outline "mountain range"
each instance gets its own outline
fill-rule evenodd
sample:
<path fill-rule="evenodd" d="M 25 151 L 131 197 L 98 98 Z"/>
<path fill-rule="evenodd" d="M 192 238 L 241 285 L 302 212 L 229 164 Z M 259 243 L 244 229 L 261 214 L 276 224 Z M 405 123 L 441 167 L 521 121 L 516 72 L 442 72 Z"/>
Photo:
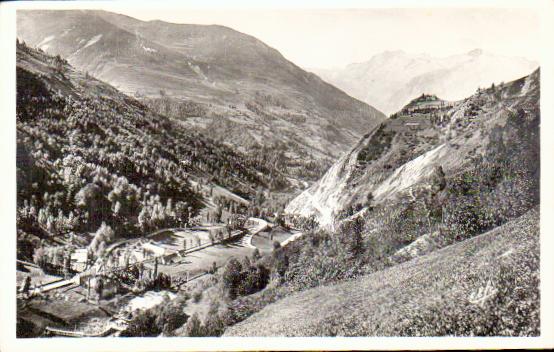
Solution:
<path fill-rule="evenodd" d="M 244 151 L 259 154 L 260 148 L 270 148 L 283 159 L 291 174 L 307 176 L 314 170 L 323 170 L 333 160 L 344 152 L 367 131 L 384 118 L 383 114 L 367 104 L 353 98 L 311 73 L 305 71 L 283 57 L 279 52 L 253 37 L 223 26 L 211 25 L 176 24 L 159 21 L 141 21 L 130 17 L 103 11 L 65 11 L 19 10 L 17 18 L 17 36 L 31 46 L 38 47 L 48 53 L 66 58 L 70 64 L 112 85 L 124 93 L 134 95 L 159 112 L 182 120 L 183 125 L 200 130 L 206 134 Z M 317 178 L 322 172 L 317 171 L 310 177 Z"/>
<path fill-rule="evenodd" d="M 370 60 L 359 63 L 353 63 L 343 68 L 331 69 L 315 69 L 311 70 L 327 81 L 354 97 L 371 104 L 388 115 L 397 111 L 413 98 L 422 94 L 435 94 L 446 100 L 460 100 L 472 94 L 478 88 L 509 81 L 527 74 L 538 67 L 538 63 L 533 61 L 518 57 L 511 57 L 496 55 L 478 48 L 466 53 L 444 57 L 436 57 L 426 54 L 415 54 L 407 53 L 401 50 L 384 52 L 373 56 Z"/>
<path fill-rule="evenodd" d="M 255 38 L 221 26 L 203 26 L 139 20 L 106 11 L 18 11 L 17 71 L 17 258 L 45 269 L 71 266 L 71 253 L 76 247 L 107 264 L 112 249 L 131 240 L 154 239 L 148 235 L 200 229 L 211 240 L 209 246 L 189 248 L 186 241 L 175 245 L 194 250 L 194 255 L 184 250 L 177 262 L 154 259 L 154 272 L 163 267 L 175 285 L 175 298 L 151 308 L 134 311 L 122 336 L 450 336 L 540 336 L 539 242 L 540 198 L 540 69 L 527 60 L 499 57 L 479 50 L 442 59 L 390 51 L 336 73 L 351 95 L 376 101 L 389 117 L 285 59 L 279 52 Z M 138 264 L 112 276 L 126 284 L 104 300 L 99 289 L 95 306 L 127 304 L 116 295 L 137 293 L 143 279 Z M 18 299 L 18 309 L 35 309 L 25 304 L 28 298 L 46 307 L 69 307 L 71 300 L 57 294 L 46 299 L 29 297 Z M 194 268 L 203 274 L 189 280 L 190 259 L 209 258 Z M 217 247 L 215 238 L 225 226 L 229 237 Z M 240 259 L 223 253 L 228 248 L 241 248 Z M 32 318 L 18 320 L 18 337 Z M 163 276 L 154 274 L 153 282 L 159 290 Z M 226 262 L 218 268 L 214 256 Z M 242 237 L 230 237 L 235 228 Z M 252 230 L 249 223 L 263 224 Z"/>

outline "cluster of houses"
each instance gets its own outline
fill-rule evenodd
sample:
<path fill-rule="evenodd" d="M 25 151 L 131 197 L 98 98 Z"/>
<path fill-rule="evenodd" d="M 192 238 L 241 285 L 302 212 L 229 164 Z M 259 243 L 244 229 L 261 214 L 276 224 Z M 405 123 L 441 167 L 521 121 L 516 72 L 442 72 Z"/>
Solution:
<path fill-rule="evenodd" d="M 158 257 L 163 265 L 172 257 L 178 255 L 178 251 L 161 246 L 155 243 L 154 241 L 146 239 L 142 239 L 123 248 L 116 247 L 111 251 L 104 264 L 107 268 L 120 267 L 125 267 L 140 262 Z M 87 248 L 81 248 L 73 251 L 71 258 L 71 265 L 73 270 L 77 272 L 84 272 L 91 264 Z"/>

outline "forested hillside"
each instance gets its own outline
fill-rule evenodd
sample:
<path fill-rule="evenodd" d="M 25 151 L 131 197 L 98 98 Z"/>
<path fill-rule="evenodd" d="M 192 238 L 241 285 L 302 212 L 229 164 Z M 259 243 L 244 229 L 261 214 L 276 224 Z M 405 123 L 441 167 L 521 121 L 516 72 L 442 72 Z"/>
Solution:
<path fill-rule="evenodd" d="M 191 178 L 200 183 L 221 185 L 247 198 L 254 198 L 256 194 L 271 187 L 287 187 L 287 182 L 273 166 L 258 159 L 246 157 L 217 142 L 182 127 L 179 123 L 152 112 L 139 102 L 120 93 L 112 87 L 74 69 L 61 57 L 53 57 L 18 42 L 17 51 L 17 125 L 18 257 L 30 260 L 34 249 L 44 241 L 60 244 L 73 243 L 89 244 L 93 232 L 105 223 L 114 231 L 116 237 L 136 236 L 152 229 L 188 224 L 204 205 L 198 186 L 191 186 Z M 114 238 L 99 238 L 105 243 Z"/>
<path fill-rule="evenodd" d="M 75 67 L 111 84 L 124 93 L 134 96 L 159 113 L 182 120 L 183 124 L 212 138 L 225 143 L 253 158 L 258 157 L 261 149 L 273 150 L 278 158 L 267 162 L 280 162 L 280 170 L 293 179 L 310 182 L 317 180 L 331 163 L 385 116 L 369 105 L 353 98 L 314 75 L 303 70 L 261 41 L 251 36 L 226 27 L 213 25 L 179 24 L 157 21 L 141 21 L 124 15 L 103 11 L 63 11 L 27 10 L 18 12 L 18 37 L 32 46 L 36 46 L 53 55 L 61 54 Z M 301 181 L 296 187 L 304 188 Z"/>

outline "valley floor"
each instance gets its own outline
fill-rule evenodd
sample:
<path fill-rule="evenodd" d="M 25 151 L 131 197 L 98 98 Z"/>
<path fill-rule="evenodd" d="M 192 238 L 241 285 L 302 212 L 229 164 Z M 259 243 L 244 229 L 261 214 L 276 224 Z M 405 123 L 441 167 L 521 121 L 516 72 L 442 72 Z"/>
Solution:
<path fill-rule="evenodd" d="M 110 324 L 114 315 L 128 307 L 136 307 L 133 299 L 150 302 L 148 306 L 161 303 L 161 298 L 152 303 L 151 295 L 157 292 L 149 291 L 139 297 L 133 294 L 117 295 L 109 300 L 87 300 L 87 289 L 71 282 L 60 288 L 53 288 L 48 297 L 41 297 L 28 300 L 19 300 L 18 307 L 18 317 L 24 322 L 27 336 L 19 337 L 29 337 L 40 336 L 46 327 L 65 329 L 69 327 L 78 332 L 100 330 Z M 166 264 L 159 262 L 158 271 L 170 275 L 174 278 L 189 278 L 189 283 L 182 284 L 181 289 L 186 289 L 187 284 L 196 284 L 196 277 L 201 279 L 211 269 L 213 262 L 218 267 L 222 267 L 231 258 L 241 258 L 251 255 L 256 247 L 263 252 L 268 252 L 267 245 L 263 243 L 246 246 L 240 236 L 235 241 L 204 246 Z M 247 232 L 251 236 L 258 240 L 258 233 L 267 227 L 267 221 L 253 221 Z M 207 310 L 202 301 L 197 304 L 190 302 L 188 309 L 192 311 Z M 292 233 L 283 231 L 274 239 L 283 242 L 292 237 Z M 48 276 L 44 276 L 41 270 L 33 266 L 31 270 L 37 271 L 34 276 L 42 275 L 46 284 Z M 72 281 L 53 276 L 49 280 L 56 282 L 67 282 Z M 161 242 L 168 242 L 166 237 L 156 236 Z M 145 262 L 147 268 L 153 269 L 153 263 Z M 164 292 L 160 292 L 155 298 L 162 297 Z M 183 234 L 177 230 L 176 234 Z"/>
<path fill-rule="evenodd" d="M 268 306 L 248 319 L 228 329 L 224 335 L 231 336 L 344 336 L 495 335 L 516 335 L 534 336 L 539 334 L 539 211 L 535 208 L 523 216 L 489 232 L 479 236 L 359 279 L 339 284 L 314 288 L 288 297 Z"/>

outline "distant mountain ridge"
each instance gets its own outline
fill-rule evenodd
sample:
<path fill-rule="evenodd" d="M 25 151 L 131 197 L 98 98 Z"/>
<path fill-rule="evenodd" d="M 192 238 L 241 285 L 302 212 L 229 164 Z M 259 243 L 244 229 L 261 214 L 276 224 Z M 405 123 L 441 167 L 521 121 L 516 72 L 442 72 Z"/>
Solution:
<path fill-rule="evenodd" d="M 395 113 L 410 100 L 424 93 L 430 93 L 435 94 L 447 100 L 459 100 L 470 95 L 479 87 L 489 86 L 493 83 L 507 82 L 527 74 L 538 67 L 539 63 L 522 58 L 496 55 L 480 49 L 475 49 L 466 53 L 442 58 L 423 54 L 411 54 L 400 50 L 383 52 L 374 56 L 369 60 L 365 62 L 351 64 L 341 69 L 315 69 L 311 70 L 327 81 L 343 90 L 352 96 L 366 102 L 370 101 L 376 107 L 387 114 Z"/>
<path fill-rule="evenodd" d="M 76 67 L 111 84 L 123 92 L 135 95 L 159 112 L 181 119 L 186 126 L 204 131 L 210 136 L 245 151 L 259 154 L 259 148 L 268 147 L 275 151 L 275 155 L 281 155 L 291 173 L 307 174 L 311 163 L 315 162 L 325 166 L 349 148 L 361 135 L 383 119 L 384 115 L 372 107 L 347 95 L 313 74 L 305 71 L 284 58 L 279 52 L 253 37 L 222 26 L 177 24 L 160 21 L 140 21 L 127 16 L 101 11 L 17 11 L 18 37 L 29 45 L 39 47 L 51 54 L 59 54 Z"/>

